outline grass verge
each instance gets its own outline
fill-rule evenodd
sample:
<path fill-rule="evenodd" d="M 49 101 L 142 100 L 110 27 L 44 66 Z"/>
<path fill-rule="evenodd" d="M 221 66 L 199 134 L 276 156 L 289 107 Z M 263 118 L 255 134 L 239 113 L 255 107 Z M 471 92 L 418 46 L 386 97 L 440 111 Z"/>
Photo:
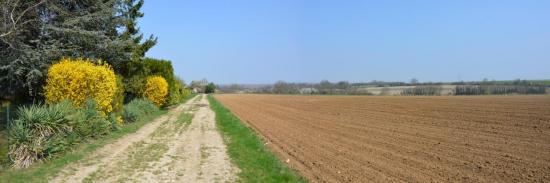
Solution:
<path fill-rule="evenodd" d="M 53 175 L 56 173 L 63 167 L 68 164 L 82 159 L 97 149 L 126 135 L 135 132 L 144 125 L 157 117 L 168 112 L 165 110 L 161 110 L 151 115 L 140 119 L 134 123 L 130 123 L 124 126 L 119 130 L 111 133 L 103 138 L 84 143 L 75 147 L 73 151 L 67 153 L 59 157 L 48 160 L 42 163 L 39 163 L 26 169 L 17 170 L 13 169 L 8 170 L 0 175 L 0 182 L 8 182 L 12 183 L 23 182 L 47 182 L 47 177 Z"/>
<path fill-rule="evenodd" d="M 211 109 L 216 113 L 216 121 L 218 128 L 222 134 L 228 148 L 228 153 L 232 160 L 240 169 L 239 177 L 241 182 L 307 182 L 306 180 L 295 173 L 279 160 L 270 150 L 265 147 L 260 138 L 258 138 L 253 130 L 245 125 L 226 108 L 211 95 L 208 95 Z"/>
<path fill-rule="evenodd" d="M 9 163 L 8 160 L 8 145 L 7 141 L 6 130 L 1 127 L 0 128 L 0 174 L 6 169 L 7 169 Z"/>

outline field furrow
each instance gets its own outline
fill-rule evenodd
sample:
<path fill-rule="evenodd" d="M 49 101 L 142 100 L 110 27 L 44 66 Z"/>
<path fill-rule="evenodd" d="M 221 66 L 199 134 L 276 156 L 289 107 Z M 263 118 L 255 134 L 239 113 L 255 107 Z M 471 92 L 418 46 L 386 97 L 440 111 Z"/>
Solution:
<path fill-rule="evenodd" d="M 292 167 L 313 182 L 441 182 L 550 182 L 550 122 L 550 96 L 483 96 L 461 97 L 380 97 L 358 96 L 292 96 L 270 95 L 215 95 L 218 99 L 244 122 L 253 127 L 275 153 Z"/>

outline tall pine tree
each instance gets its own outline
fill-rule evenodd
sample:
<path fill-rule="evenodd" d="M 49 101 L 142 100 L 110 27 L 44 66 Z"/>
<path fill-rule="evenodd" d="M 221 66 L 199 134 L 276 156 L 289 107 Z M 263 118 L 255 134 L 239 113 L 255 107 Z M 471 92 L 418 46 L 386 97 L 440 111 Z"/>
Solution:
<path fill-rule="evenodd" d="M 120 37 L 125 40 L 129 40 L 133 41 L 134 45 L 131 50 L 132 54 L 132 61 L 140 61 L 145 55 L 145 53 L 157 43 L 157 38 L 150 34 L 149 38 L 142 42 L 143 38 L 143 34 L 139 32 L 139 28 L 137 25 L 137 20 L 145 15 L 140 10 L 144 4 L 144 0 L 122 0 L 119 5 L 119 12 L 123 19 L 125 28 Z"/>

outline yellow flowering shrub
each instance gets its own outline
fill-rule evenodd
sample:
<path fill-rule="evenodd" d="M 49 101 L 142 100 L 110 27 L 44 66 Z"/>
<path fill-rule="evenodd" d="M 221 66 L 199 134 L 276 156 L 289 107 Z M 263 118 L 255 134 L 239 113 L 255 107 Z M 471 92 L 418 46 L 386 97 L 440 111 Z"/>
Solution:
<path fill-rule="evenodd" d="M 71 100 L 75 106 L 80 107 L 84 105 L 87 98 L 94 99 L 98 104 L 99 110 L 105 114 L 111 112 L 113 109 L 112 103 L 117 91 L 117 80 L 113 69 L 106 63 L 100 61 L 97 63 L 93 63 L 89 60 L 64 58 L 58 63 L 54 64 L 49 68 L 45 87 L 44 88 L 44 93 L 47 103 L 52 104 L 67 99 Z"/>
<path fill-rule="evenodd" d="M 151 76 L 147 78 L 145 86 L 143 93 L 143 96 L 147 98 L 151 101 L 156 105 L 160 107 L 161 106 L 165 103 L 168 93 L 168 84 L 166 80 L 161 76 Z"/>

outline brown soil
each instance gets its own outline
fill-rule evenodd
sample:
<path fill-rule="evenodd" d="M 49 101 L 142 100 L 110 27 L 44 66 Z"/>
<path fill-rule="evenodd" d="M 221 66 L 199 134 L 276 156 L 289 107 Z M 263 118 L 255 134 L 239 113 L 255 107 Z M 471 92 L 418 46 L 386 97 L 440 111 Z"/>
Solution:
<path fill-rule="evenodd" d="M 267 142 L 268 146 L 284 161 L 312 182 L 550 182 L 550 96 L 504 96 L 440 97 L 385 97 L 351 96 L 287 96 L 265 95 L 215 95 L 221 102 L 244 121 L 254 128 Z"/>

